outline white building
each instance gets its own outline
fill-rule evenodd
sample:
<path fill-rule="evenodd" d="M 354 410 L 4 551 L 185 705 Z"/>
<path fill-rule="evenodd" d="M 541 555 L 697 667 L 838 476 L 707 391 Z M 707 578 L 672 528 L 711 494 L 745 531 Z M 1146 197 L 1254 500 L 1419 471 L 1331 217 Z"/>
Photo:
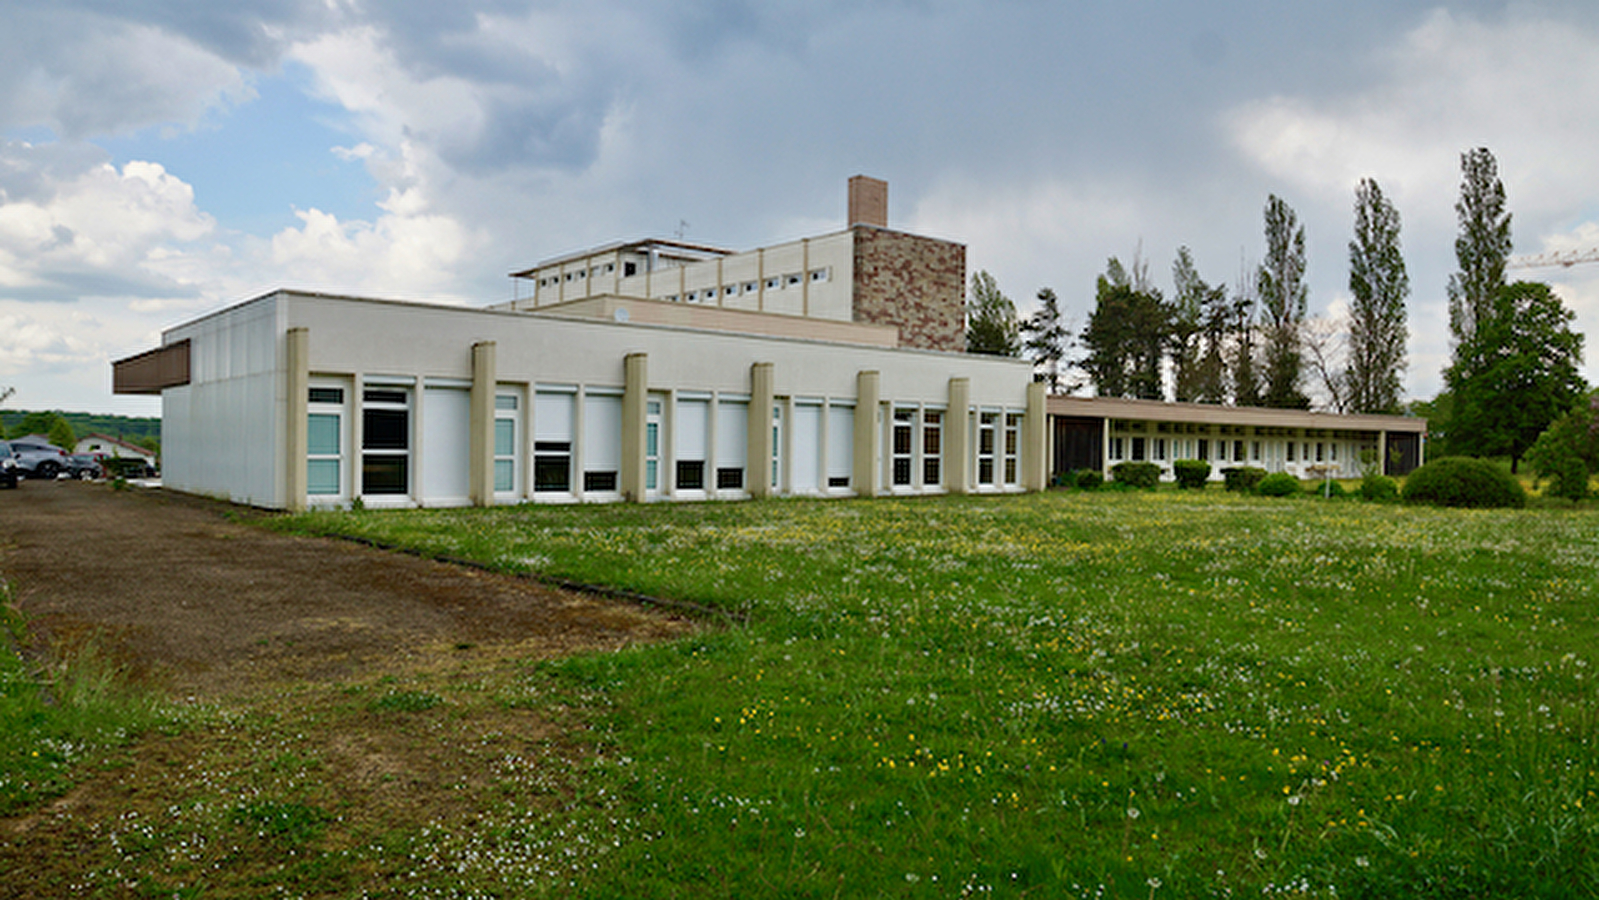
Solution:
<path fill-rule="evenodd" d="M 404 507 L 533 502 L 692 500 L 788 495 L 862 496 L 1039 490 L 1047 484 L 1046 398 L 1026 362 L 922 348 L 950 343 L 950 323 L 961 323 L 965 249 L 958 244 L 890 231 L 879 219 L 791 248 L 658 262 L 668 242 L 623 245 L 572 255 L 519 274 L 545 287 L 583 284 L 582 296 L 477 309 L 278 291 L 167 330 L 159 348 L 115 364 L 116 391 L 161 394 L 165 486 L 271 508 L 351 505 Z M 756 286 L 749 307 L 744 263 L 772 260 L 786 282 L 791 252 L 798 252 L 800 283 Z M 706 297 L 700 280 L 707 265 L 724 279 L 713 304 Z M 881 182 L 852 180 L 852 209 Z M 634 251 L 657 254 L 640 272 L 624 275 Z M 656 276 L 670 269 L 677 298 L 655 290 Z M 924 273 L 897 297 L 891 290 L 906 270 Z M 643 277 L 652 287 L 633 297 L 627 279 Z M 607 293 L 592 289 L 610 276 Z"/>

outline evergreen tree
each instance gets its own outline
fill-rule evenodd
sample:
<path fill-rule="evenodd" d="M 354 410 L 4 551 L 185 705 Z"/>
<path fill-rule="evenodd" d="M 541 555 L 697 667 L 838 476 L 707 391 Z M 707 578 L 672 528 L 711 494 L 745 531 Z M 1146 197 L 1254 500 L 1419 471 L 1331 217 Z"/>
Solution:
<path fill-rule="evenodd" d="M 1233 311 L 1225 286 L 1217 285 L 1206 289 L 1201 307 L 1201 329 L 1202 351 L 1195 365 L 1195 372 L 1192 384 L 1192 402 L 1220 404 L 1228 401 L 1228 369 L 1226 359 L 1226 349 Z"/>
<path fill-rule="evenodd" d="M 1349 411 L 1357 413 L 1398 413 L 1400 403 L 1401 373 L 1406 367 L 1405 351 L 1408 338 L 1406 299 L 1411 288 L 1400 246 L 1400 216 L 1374 179 L 1363 179 L 1356 188 L 1354 237 L 1349 244 L 1350 263 L 1349 286 L 1353 298 L 1350 309 L 1348 388 Z"/>
<path fill-rule="evenodd" d="M 1469 338 L 1457 346 L 1454 363 L 1444 373 L 1453 404 L 1446 430 L 1450 452 L 1478 456 L 1510 455 L 1514 473 L 1522 457 L 1542 432 L 1572 407 L 1586 387 L 1577 370 L 1582 356 L 1583 336 L 1569 330 L 1574 315 L 1544 283 L 1518 282 L 1501 288 Z"/>
<path fill-rule="evenodd" d="M 1037 297 L 1039 308 L 1021 324 L 1024 355 L 1035 365 L 1035 380 L 1046 383 L 1049 393 L 1062 393 L 1062 375 L 1060 363 L 1065 353 L 1069 334 L 1063 322 L 1057 296 L 1052 289 L 1045 287 L 1039 291 Z"/>
<path fill-rule="evenodd" d="M 1173 378 L 1174 398 L 1177 402 L 1193 402 L 1200 389 L 1201 367 L 1200 362 L 1204 344 L 1202 328 L 1204 305 L 1210 288 L 1199 276 L 1188 247 L 1183 246 L 1178 249 L 1177 257 L 1173 264 L 1173 278 L 1174 290 L 1171 306 L 1171 358 Z"/>
<path fill-rule="evenodd" d="M 1303 282 L 1305 270 L 1305 235 L 1293 210 L 1277 196 L 1270 195 L 1264 212 L 1267 253 L 1257 275 L 1257 284 L 1263 318 L 1265 375 L 1264 406 L 1275 408 L 1309 408 L 1309 399 L 1301 389 L 1303 363 L 1300 344 L 1300 326 L 1306 312 L 1307 290 Z"/>
<path fill-rule="evenodd" d="M 1240 288 L 1230 309 L 1229 317 L 1232 348 L 1231 370 L 1232 374 L 1234 403 L 1239 406 L 1260 406 L 1262 402 L 1260 382 L 1255 359 L 1257 342 L 1255 316 L 1256 302 L 1247 282 L 1241 279 Z"/>
<path fill-rule="evenodd" d="M 1145 279 L 1136 277 L 1138 267 L 1135 261 L 1135 277 L 1128 278 L 1119 261 L 1111 258 L 1105 274 L 1097 281 L 1096 306 L 1081 339 L 1088 353 L 1081 364 L 1093 382 L 1099 396 L 1163 399 L 1161 370 L 1170 333 L 1170 311 L 1157 290 L 1148 287 Z"/>
<path fill-rule="evenodd" d="M 971 353 L 1015 357 L 1020 349 L 1019 330 L 1014 303 L 999 290 L 993 275 L 981 270 L 972 275 L 971 290 L 967 305 L 967 352 Z"/>
<path fill-rule="evenodd" d="M 1463 177 L 1460 197 L 1456 204 L 1460 232 L 1454 244 L 1460 272 L 1451 275 L 1447 286 L 1451 332 L 1457 346 L 1470 341 L 1487 316 L 1492 314 L 1498 292 L 1504 284 L 1505 265 L 1511 251 L 1511 215 L 1506 209 L 1505 189 L 1498 176 L 1496 159 L 1486 147 L 1464 152 L 1461 158 Z"/>

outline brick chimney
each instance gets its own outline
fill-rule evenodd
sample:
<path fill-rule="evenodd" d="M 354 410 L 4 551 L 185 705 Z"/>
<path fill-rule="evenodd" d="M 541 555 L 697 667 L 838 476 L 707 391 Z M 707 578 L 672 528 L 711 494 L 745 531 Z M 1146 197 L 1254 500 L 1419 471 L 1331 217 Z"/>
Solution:
<path fill-rule="evenodd" d="M 850 177 L 848 184 L 848 225 L 853 226 L 858 224 L 887 228 L 887 199 L 888 185 L 886 181 L 862 175 Z"/>

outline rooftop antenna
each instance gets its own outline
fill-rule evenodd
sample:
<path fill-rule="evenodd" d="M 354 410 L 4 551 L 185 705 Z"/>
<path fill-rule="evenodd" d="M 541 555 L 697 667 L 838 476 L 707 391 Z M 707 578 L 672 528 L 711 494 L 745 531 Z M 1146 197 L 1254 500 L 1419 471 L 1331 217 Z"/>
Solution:
<path fill-rule="evenodd" d="M 679 241 L 683 240 L 690 225 L 686 220 L 680 219 L 675 233 L 676 237 Z"/>

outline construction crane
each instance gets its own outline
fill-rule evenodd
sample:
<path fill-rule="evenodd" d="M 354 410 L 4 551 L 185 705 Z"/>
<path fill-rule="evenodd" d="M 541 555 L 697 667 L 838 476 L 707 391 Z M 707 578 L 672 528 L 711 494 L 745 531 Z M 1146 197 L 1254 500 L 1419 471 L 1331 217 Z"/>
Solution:
<path fill-rule="evenodd" d="M 1553 251 L 1535 255 L 1515 257 L 1507 259 L 1505 268 L 1542 268 L 1558 266 L 1569 267 L 1577 264 L 1599 262 L 1599 247 L 1576 250 Z"/>

